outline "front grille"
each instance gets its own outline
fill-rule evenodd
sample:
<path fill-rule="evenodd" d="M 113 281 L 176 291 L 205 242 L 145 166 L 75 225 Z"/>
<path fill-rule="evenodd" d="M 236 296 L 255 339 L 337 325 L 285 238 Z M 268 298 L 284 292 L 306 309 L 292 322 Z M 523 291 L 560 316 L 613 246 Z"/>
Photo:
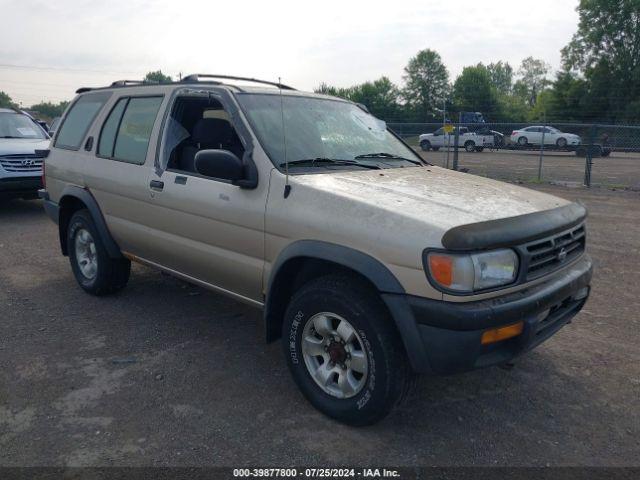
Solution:
<path fill-rule="evenodd" d="M 43 157 L 33 154 L 17 154 L 15 155 L 8 155 L 0 156 L 0 165 L 6 172 L 38 172 L 42 169 Z"/>
<path fill-rule="evenodd" d="M 586 233 L 584 224 L 572 229 L 544 239 L 525 245 L 525 249 L 528 255 L 528 262 L 526 279 L 531 280 L 539 277 L 551 272 L 572 261 L 578 257 L 584 252 L 585 248 Z"/>

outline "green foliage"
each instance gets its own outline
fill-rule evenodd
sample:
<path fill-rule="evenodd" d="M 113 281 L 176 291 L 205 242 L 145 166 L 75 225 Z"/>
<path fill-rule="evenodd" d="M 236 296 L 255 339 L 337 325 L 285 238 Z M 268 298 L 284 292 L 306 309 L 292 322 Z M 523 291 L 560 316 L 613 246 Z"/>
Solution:
<path fill-rule="evenodd" d="M 145 76 L 143 80 L 146 82 L 157 83 L 171 83 L 172 79 L 170 76 L 163 74 L 161 70 L 156 71 L 148 72 Z"/>
<path fill-rule="evenodd" d="M 585 119 L 631 122 L 640 120 L 640 112 L 637 107 L 640 103 L 640 0 L 581 0 L 577 9 L 580 18 L 578 28 L 571 41 L 562 51 L 564 67 L 567 71 L 572 70 L 580 72 L 584 77 L 585 85 L 581 102 L 583 108 L 581 117 Z"/>
<path fill-rule="evenodd" d="M 367 105 L 373 113 L 383 119 L 408 122 L 427 122 L 441 120 L 443 102 L 447 102 L 448 117 L 455 120 L 458 111 L 481 111 L 490 122 L 558 121 L 632 123 L 640 121 L 640 0 L 580 0 L 578 10 L 580 18 L 578 30 L 570 42 L 562 51 L 564 68 L 550 80 L 551 67 L 543 60 L 529 56 L 522 61 L 516 73 L 509 63 L 501 61 L 465 67 L 451 87 L 448 72 L 438 53 L 428 49 L 418 52 L 405 66 L 404 87 L 398 88 L 385 77 L 348 88 L 337 88 L 322 84 L 316 91 L 338 96 Z M 448 100 L 451 92 L 453 104 Z"/>
<path fill-rule="evenodd" d="M 430 49 L 420 50 L 416 56 L 410 59 L 404 70 L 405 74 L 403 78 L 406 83 L 401 93 L 406 106 L 414 115 L 418 121 L 427 121 L 435 117 L 438 109 L 442 108 L 443 101 L 449 96 L 450 87 L 449 82 L 449 74 L 438 53 Z"/>
<path fill-rule="evenodd" d="M 513 86 L 514 71 L 510 64 L 507 62 L 498 61 L 497 63 L 490 63 L 486 68 L 489 74 L 492 83 L 498 93 L 502 95 L 507 95 L 511 93 Z"/>
<path fill-rule="evenodd" d="M 533 107 L 536 103 L 538 95 L 550 83 L 547 77 L 551 70 L 551 66 L 542 60 L 534 58 L 530 56 L 523 60 L 517 74 L 521 77 L 515 84 L 514 89 L 521 98 L 525 99 L 529 106 Z"/>
<path fill-rule="evenodd" d="M 501 116 L 501 106 L 498 100 L 497 90 L 493 82 L 488 69 L 484 65 L 480 64 L 479 65 L 470 67 L 465 67 L 454 83 L 453 90 L 453 97 L 455 110 L 460 111 L 479 111 L 493 118 Z"/>
<path fill-rule="evenodd" d="M 365 105 L 374 116 L 383 119 L 392 119 L 396 117 L 402 108 L 399 103 L 400 95 L 400 91 L 397 86 L 386 77 L 382 77 L 372 82 L 367 82 L 346 88 L 341 88 L 335 87 L 322 83 L 314 90 L 315 92 L 347 99 L 351 101 Z"/>
<path fill-rule="evenodd" d="M 63 101 L 56 104 L 49 102 L 43 102 L 33 105 L 29 109 L 51 119 L 61 116 L 65 110 L 69 103 L 68 101 Z"/>
<path fill-rule="evenodd" d="M 16 107 L 16 105 L 8 94 L 3 91 L 0 91 L 0 108 L 12 108 Z"/>

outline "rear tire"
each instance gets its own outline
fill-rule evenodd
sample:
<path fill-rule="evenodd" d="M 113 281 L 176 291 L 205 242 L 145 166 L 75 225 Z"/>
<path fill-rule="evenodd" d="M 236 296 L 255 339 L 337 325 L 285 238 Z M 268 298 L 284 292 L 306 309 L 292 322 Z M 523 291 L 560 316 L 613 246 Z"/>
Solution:
<path fill-rule="evenodd" d="M 286 311 L 283 326 L 283 349 L 292 375 L 299 388 L 312 405 L 326 415 L 346 424 L 358 426 L 373 424 L 386 416 L 405 394 L 413 377 L 400 337 L 384 304 L 375 291 L 360 279 L 345 275 L 329 275 L 310 281 L 295 294 Z"/>
<path fill-rule="evenodd" d="M 518 138 L 517 142 L 519 146 L 523 147 L 527 145 L 528 144 L 528 140 L 527 137 L 522 136 Z"/>
<path fill-rule="evenodd" d="M 113 293 L 123 288 L 127 284 L 130 274 L 130 262 L 127 258 L 114 259 L 109 256 L 88 210 L 84 209 L 76 212 L 71 217 L 67 231 L 67 238 L 68 252 L 72 270 L 79 285 L 88 293 L 99 296 Z"/>
<path fill-rule="evenodd" d="M 429 141 L 428 140 L 424 140 L 420 142 L 420 146 L 423 152 L 424 151 L 428 151 L 431 149 L 431 145 Z"/>
<path fill-rule="evenodd" d="M 467 141 L 464 145 L 465 150 L 470 153 L 475 151 L 476 147 L 475 142 L 471 141 Z"/>

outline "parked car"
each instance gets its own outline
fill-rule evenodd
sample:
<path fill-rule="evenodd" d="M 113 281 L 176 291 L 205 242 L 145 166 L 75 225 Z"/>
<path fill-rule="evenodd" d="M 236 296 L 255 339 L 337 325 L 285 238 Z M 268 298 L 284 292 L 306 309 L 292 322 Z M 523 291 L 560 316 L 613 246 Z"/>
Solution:
<path fill-rule="evenodd" d="M 61 117 L 54 117 L 52 121 L 50 126 L 49 127 L 49 134 L 52 138 L 54 136 L 60 122 Z"/>
<path fill-rule="evenodd" d="M 443 147 L 453 148 L 455 143 L 456 128 L 450 133 L 446 133 L 443 126 L 433 133 L 423 134 L 419 136 L 419 143 L 422 150 L 427 151 L 432 150 L 437 151 Z M 490 134 L 484 135 L 470 131 L 468 127 L 460 127 L 460 131 L 458 143 L 460 147 L 464 147 L 467 152 L 482 152 L 485 147 L 490 147 L 494 145 L 494 135 Z"/>
<path fill-rule="evenodd" d="M 0 196 L 7 197 L 37 198 L 37 192 L 42 186 L 42 161 L 44 153 L 49 148 L 49 137 L 40 126 L 31 117 L 13 109 L 0 108 Z"/>
<path fill-rule="evenodd" d="M 517 144 L 522 147 L 529 145 L 541 145 L 543 140 L 543 131 L 544 133 L 544 145 L 554 145 L 560 148 L 574 147 L 580 144 L 581 140 L 580 136 L 574 134 L 563 132 L 553 127 L 535 126 L 531 126 L 518 130 L 514 130 L 511 134 L 510 138 L 512 142 Z"/>
<path fill-rule="evenodd" d="M 133 260 L 262 309 L 267 341 L 279 340 L 294 380 L 310 402 L 327 415 L 353 425 L 371 424 L 385 416 L 406 392 L 414 373 L 447 374 L 505 363 L 545 341 L 571 320 L 587 301 L 593 262 L 585 252 L 586 210 L 582 205 L 541 192 L 428 165 L 383 123 L 350 101 L 291 89 L 229 85 L 229 77 L 187 76 L 181 82 L 155 85 L 117 83 L 107 88 L 81 89 L 64 116 L 46 160 L 46 187 L 41 192 L 47 214 L 58 224 L 60 245 L 81 288 L 93 295 L 106 295 L 126 287 Z M 248 348 L 246 343 L 224 347 Z"/>

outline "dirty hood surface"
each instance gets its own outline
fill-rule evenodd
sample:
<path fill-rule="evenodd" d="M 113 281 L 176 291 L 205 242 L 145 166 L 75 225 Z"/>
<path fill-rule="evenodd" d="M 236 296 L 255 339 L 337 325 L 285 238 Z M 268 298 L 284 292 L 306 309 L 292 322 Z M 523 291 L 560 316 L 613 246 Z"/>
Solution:
<path fill-rule="evenodd" d="M 336 171 L 320 174 L 296 175 L 294 181 L 302 187 L 322 191 L 326 194 L 342 196 L 345 213 L 353 212 L 350 205 L 365 214 L 366 206 L 379 211 L 386 210 L 400 216 L 417 220 L 444 229 L 460 225 L 514 216 L 551 209 L 570 203 L 566 200 L 547 194 L 514 185 L 433 166 L 400 168 L 381 170 Z"/>

